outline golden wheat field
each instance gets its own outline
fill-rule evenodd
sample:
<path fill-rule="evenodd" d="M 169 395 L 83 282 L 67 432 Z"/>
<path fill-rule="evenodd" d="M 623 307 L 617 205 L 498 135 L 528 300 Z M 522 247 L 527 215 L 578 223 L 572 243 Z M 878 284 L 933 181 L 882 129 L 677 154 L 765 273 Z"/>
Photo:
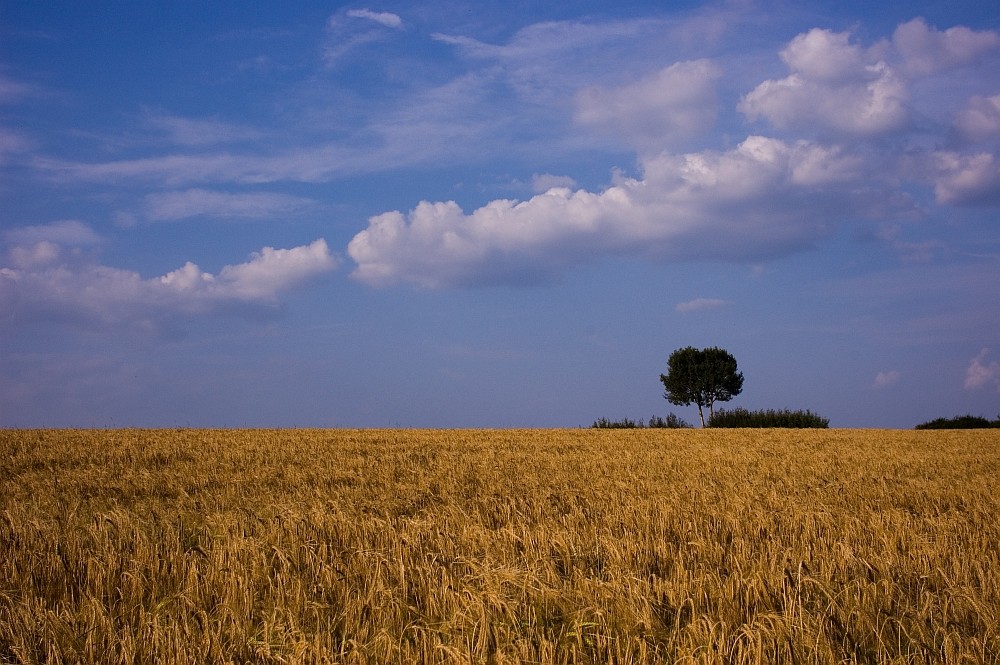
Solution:
<path fill-rule="evenodd" d="M 234 430 L 0 431 L 0 663 L 996 663 L 1000 652 L 1000 431 L 724 430 L 577 430 Z"/>

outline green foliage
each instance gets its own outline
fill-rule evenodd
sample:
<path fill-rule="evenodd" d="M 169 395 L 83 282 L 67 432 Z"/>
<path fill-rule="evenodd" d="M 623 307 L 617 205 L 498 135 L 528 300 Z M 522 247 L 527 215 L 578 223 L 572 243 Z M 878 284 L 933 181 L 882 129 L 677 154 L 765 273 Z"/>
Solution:
<path fill-rule="evenodd" d="M 627 418 L 617 421 L 613 421 L 606 418 L 602 418 L 594 422 L 591 427 L 601 429 L 622 429 L 645 428 L 690 428 L 691 425 L 671 412 L 666 418 L 659 416 L 651 416 L 647 424 L 641 418 L 637 421 Z"/>
<path fill-rule="evenodd" d="M 601 418 L 593 423 L 592 428 L 607 429 L 631 429 L 644 427 L 643 423 L 641 419 L 637 422 L 628 418 L 625 418 L 620 421 L 612 421 L 606 418 Z"/>
<path fill-rule="evenodd" d="M 968 414 L 963 416 L 958 416 L 951 418 L 939 418 L 916 425 L 914 429 L 969 429 L 992 428 L 1000 428 L 1000 415 L 995 421 L 990 421 L 984 417 Z"/>
<path fill-rule="evenodd" d="M 744 376 L 739 370 L 735 358 L 725 350 L 715 347 L 700 350 L 690 346 L 676 350 L 668 357 L 668 373 L 659 375 L 665 389 L 664 397 L 672 404 L 688 406 L 693 403 L 698 406 L 699 416 L 704 427 L 705 423 L 703 407 L 708 407 L 711 415 L 715 401 L 729 401 L 742 391 Z"/>
<path fill-rule="evenodd" d="M 807 410 L 767 410 L 751 411 L 741 408 L 737 408 L 729 411 L 721 410 L 713 414 L 708 423 L 710 427 L 723 428 L 827 428 L 829 424 L 829 420 Z"/>
<path fill-rule="evenodd" d="M 650 428 L 669 428 L 673 429 L 686 428 L 691 428 L 692 425 L 672 412 L 665 418 L 657 416 L 652 416 L 649 421 L 648 426 Z"/>

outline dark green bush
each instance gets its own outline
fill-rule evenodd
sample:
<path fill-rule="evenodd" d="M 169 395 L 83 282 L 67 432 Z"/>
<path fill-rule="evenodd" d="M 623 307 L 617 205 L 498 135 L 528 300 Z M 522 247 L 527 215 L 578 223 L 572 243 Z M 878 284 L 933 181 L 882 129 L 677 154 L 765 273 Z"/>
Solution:
<path fill-rule="evenodd" d="M 807 410 L 766 410 L 752 411 L 740 408 L 729 410 L 719 410 L 711 416 L 708 423 L 708 427 L 731 428 L 825 428 L 829 427 L 829 420 Z"/>
<path fill-rule="evenodd" d="M 939 418 L 916 425 L 914 429 L 967 429 L 990 428 L 1000 428 L 1000 417 L 993 421 L 988 420 L 984 417 L 968 414 L 963 416 L 958 416 L 951 418 Z"/>
<path fill-rule="evenodd" d="M 648 426 L 641 418 L 637 421 L 626 418 L 619 421 L 613 421 L 606 418 L 602 418 L 594 422 L 591 427 L 595 428 L 618 429 L 645 428 L 691 428 L 690 424 L 671 412 L 666 418 L 654 415 L 649 419 Z"/>
<path fill-rule="evenodd" d="M 690 428 L 693 426 L 672 412 L 665 418 L 653 415 L 649 420 L 648 427 L 653 428 Z"/>
<path fill-rule="evenodd" d="M 621 429 L 627 429 L 643 427 L 644 426 L 641 420 L 637 422 L 627 418 L 625 418 L 620 421 L 612 421 L 606 418 L 602 418 L 592 423 L 592 428 Z"/>

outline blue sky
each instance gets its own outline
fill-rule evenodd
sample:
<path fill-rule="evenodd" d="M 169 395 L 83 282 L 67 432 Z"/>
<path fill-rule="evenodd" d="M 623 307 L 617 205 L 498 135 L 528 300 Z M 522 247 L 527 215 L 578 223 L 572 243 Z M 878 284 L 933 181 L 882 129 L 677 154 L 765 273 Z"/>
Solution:
<path fill-rule="evenodd" d="M 581 2 L 271 3 L 248 11 L 246 3 L 45 3 L 0 1 L 0 427 L 154 426 L 576 427 L 598 419 L 676 414 L 694 422 L 696 409 L 667 404 L 658 378 L 672 349 L 721 345 L 738 358 L 745 390 L 729 407 L 812 409 L 842 427 L 907 427 L 940 416 L 1000 414 L 1000 15 L 986 2 Z"/>

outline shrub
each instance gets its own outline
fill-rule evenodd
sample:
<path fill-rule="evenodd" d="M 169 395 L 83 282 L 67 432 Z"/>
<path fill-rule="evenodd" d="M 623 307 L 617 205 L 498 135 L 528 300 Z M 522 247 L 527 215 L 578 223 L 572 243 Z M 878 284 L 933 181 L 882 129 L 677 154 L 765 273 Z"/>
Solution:
<path fill-rule="evenodd" d="M 990 428 L 1000 428 L 1000 415 L 995 421 L 990 421 L 984 417 L 968 415 L 958 416 L 951 418 L 939 418 L 916 425 L 914 429 L 967 429 Z"/>
<path fill-rule="evenodd" d="M 592 428 L 613 429 L 628 429 L 644 427 L 641 419 L 637 422 L 627 418 L 620 421 L 612 421 L 606 418 L 601 418 L 593 423 Z"/>
<path fill-rule="evenodd" d="M 692 425 L 678 416 L 671 412 L 666 418 L 653 415 L 649 420 L 648 427 L 653 428 L 691 428 Z"/>
<path fill-rule="evenodd" d="M 671 412 L 666 418 L 654 415 L 649 418 L 648 425 L 641 418 L 637 421 L 626 418 L 619 421 L 613 421 L 603 417 L 592 424 L 591 428 L 610 429 L 655 428 L 691 428 L 690 424 Z"/>
<path fill-rule="evenodd" d="M 720 410 L 714 413 L 708 423 L 708 427 L 729 428 L 747 427 L 764 428 L 828 428 L 829 420 L 807 410 L 765 410 L 751 411 L 741 408 L 731 410 Z"/>

